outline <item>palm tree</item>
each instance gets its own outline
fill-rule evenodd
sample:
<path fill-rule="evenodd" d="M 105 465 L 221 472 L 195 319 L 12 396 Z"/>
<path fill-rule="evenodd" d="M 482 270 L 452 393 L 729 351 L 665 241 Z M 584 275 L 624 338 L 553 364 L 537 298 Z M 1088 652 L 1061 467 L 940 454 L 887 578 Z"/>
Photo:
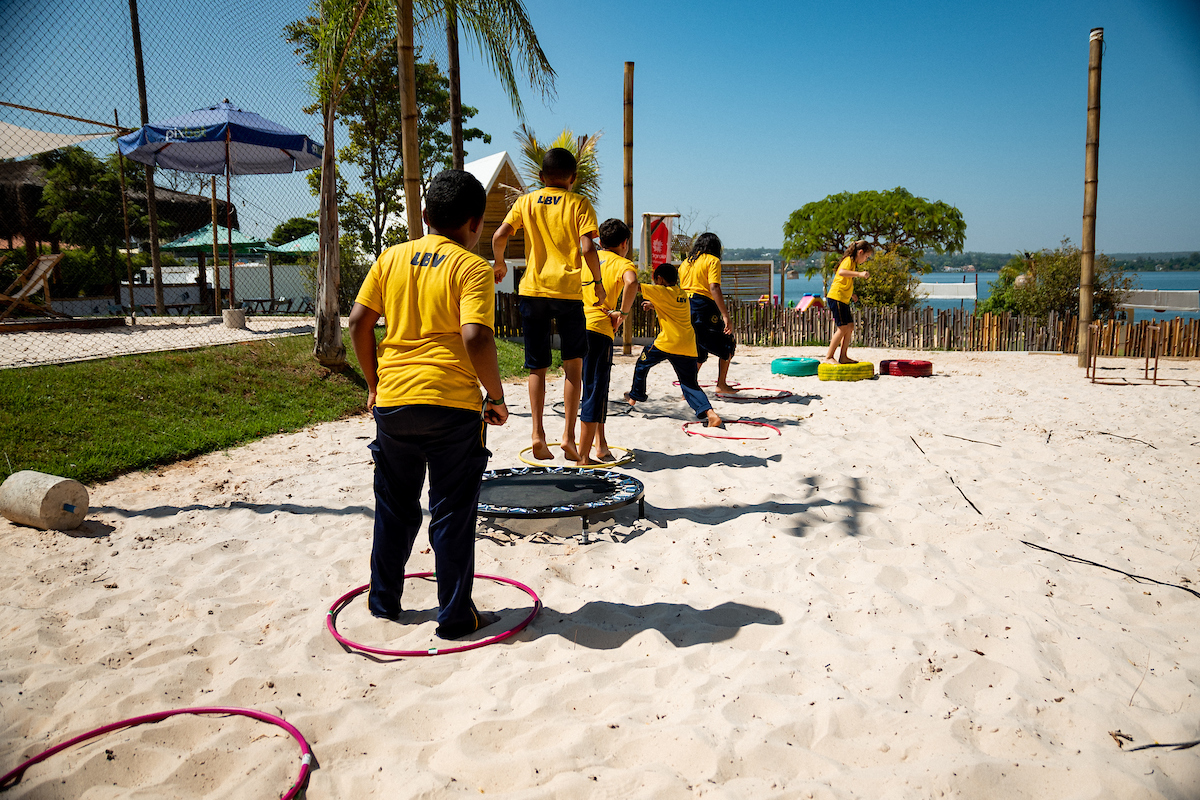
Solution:
<path fill-rule="evenodd" d="M 553 141 L 548 144 L 539 141 L 532 130 L 523 124 L 514 134 L 521 146 L 522 170 L 531 187 L 539 188 L 545 186 L 538 177 L 545 154 L 551 148 L 559 147 L 567 149 L 577 158 L 577 176 L 572 191 L 586 198 L 594 204 L 598 202 L 600 186 L 600 166 L 596 153 L 596 145 L 603 134 L 599 131 L 589 136 L 577 135 L 566 129 Z"/>
<path fill-rule="evenodd" d="M 450 82 L 451 130 L 453 167 L 462 170 L 464 160 L 462 130 L 459 48 L 459 23 L 474 41 L 484 59 L 497 75 L 516 115 L 523 120 L 524 112 L 516 76 L 518 69 L 524 72 L 530 84 L 545 99 L 553 99 L 555 73 L 541 47 L 522 0 L 444 0 L 444 15 L 448 57 L 447 74 Z"/>

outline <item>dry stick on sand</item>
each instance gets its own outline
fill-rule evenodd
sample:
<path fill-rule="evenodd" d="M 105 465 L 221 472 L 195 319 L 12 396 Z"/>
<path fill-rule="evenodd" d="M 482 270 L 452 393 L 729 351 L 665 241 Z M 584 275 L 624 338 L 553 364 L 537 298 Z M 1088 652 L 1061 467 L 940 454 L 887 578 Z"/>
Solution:
<path fill-rule="evenodd" d="M 974 443 L 977 443 L 995 447 L 1002 447 L 1002 445 L 986 442 L 948 434 L 941 434 L 944 436 Z"/>
<path fill-rule="evenodd" d="M 1151 650 L 1152 649 L 1148 648 L 1147 659 L 1147 665 L 1142 677 L 1130 698 L 1128 705 L 1130 708 L 1136 695 L 1144 681 L 1149 669 Z"/>
<path fill-rule="evenodd" d="M 1158 449 L 1152 444 L 1136 438 L 1128 437 L 1108 432 L 1100 431 L 1096 431 L 1097 434 L 1110 436 L 1140 443 L 1147 445 L 1153 449 Z"/>
<path fill-rule="evenodd" d="M 982 512 L 975 505 L 966 495 L 962 488 L 958 486 L 953 477 L 947 470 L 946 473 L 951 483 L 960 493 L 964 499 L 976 512 L 982 516 Z M 910 435 L 910 439 L 920 452 L 924 455 L 926 455 L 924 451 L 915 440 L 915 438 Z M 960 437 L 952 437 L 955 438 L 962 438 Z"/>
<path fill-rule="evenodd" d="M 1138 582 L 1144 582 L 1181 589 L 1200 599 L 1200 592 L 1181 585 L 1165 582 L 1131 573 L 1070 554 L 1064 553 L 1023 540 L 1022 543 L 1032 548 L 1055 554 L 1068 560 L 1099 567 L 1108 570 L 1124 575 Z"/>
<path fill-rule="evenodd" d="M 1194 741 L 1179 743 L 1158 743 L 1143 745 L 1138 747 L 1132 748 L 1129 752 L 1154 748 L 1171 748 L 1175 750 L 1186 750 L 1200 745 L 1200 739 Z"/>

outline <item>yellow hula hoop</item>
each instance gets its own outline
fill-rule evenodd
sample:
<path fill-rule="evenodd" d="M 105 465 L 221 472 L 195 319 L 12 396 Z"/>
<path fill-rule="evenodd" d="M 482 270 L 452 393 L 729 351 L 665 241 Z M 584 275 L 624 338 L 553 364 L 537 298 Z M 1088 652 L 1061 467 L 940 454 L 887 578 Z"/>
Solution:
<path fill-rule="evenodd" d="M 571 463 L 562 466 L 572 469 L 607 469 L 626 464 L 634 460 L 632 451 L 626 448 L 609 445 L 610 450 L 620 450 L 624 455 L 614 461 L 593 464 L 581 467 Z M 532 445 L 520 451 L 519 460 L 528 465 L 536 467 L 558 466 L 549 461 L 530 460 L 525 457 L 525 453 L 531 453 L 533 447 Z M 549 442 L 546 446 L 551 447 L 561 446 L 561 442 Z"/>

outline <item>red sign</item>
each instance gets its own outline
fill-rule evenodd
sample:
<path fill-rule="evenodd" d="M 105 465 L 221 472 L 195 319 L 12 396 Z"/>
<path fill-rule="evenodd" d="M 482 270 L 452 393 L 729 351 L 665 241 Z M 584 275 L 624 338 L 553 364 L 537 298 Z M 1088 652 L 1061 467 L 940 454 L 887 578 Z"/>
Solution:
<path fill-rule="evenodd" d="M 650 266 L 651 271 L 660 264 L 670 261 L 671 257 L 670 245 L 672 237 L 672 219 L 668 218 L 651 219 Z"/>

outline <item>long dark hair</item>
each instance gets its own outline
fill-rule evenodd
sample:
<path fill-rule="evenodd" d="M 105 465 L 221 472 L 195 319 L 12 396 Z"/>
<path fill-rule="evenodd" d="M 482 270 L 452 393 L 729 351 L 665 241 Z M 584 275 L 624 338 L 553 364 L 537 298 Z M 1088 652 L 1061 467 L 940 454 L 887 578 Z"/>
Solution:
<path fill-rule="evenodd" d="M 861 252 L 866 252 L 873 253 L 875 249 L 873 245 L 865 240 L 856 240 L 848 246 L 844 253 L 844 257 L 850 258 L 852 264 L 857 263 L 857 254 Z"/>
<path fill-rule="evenodd" d="M 715 233 L 709 232 L 705 232 L 698 235 L 690 250 L 686 260 L 689 261 L 694 261 L 698 256 L 708 254 L 720 259 L 723 251 L 722 245 L 719 238 Z"/>

